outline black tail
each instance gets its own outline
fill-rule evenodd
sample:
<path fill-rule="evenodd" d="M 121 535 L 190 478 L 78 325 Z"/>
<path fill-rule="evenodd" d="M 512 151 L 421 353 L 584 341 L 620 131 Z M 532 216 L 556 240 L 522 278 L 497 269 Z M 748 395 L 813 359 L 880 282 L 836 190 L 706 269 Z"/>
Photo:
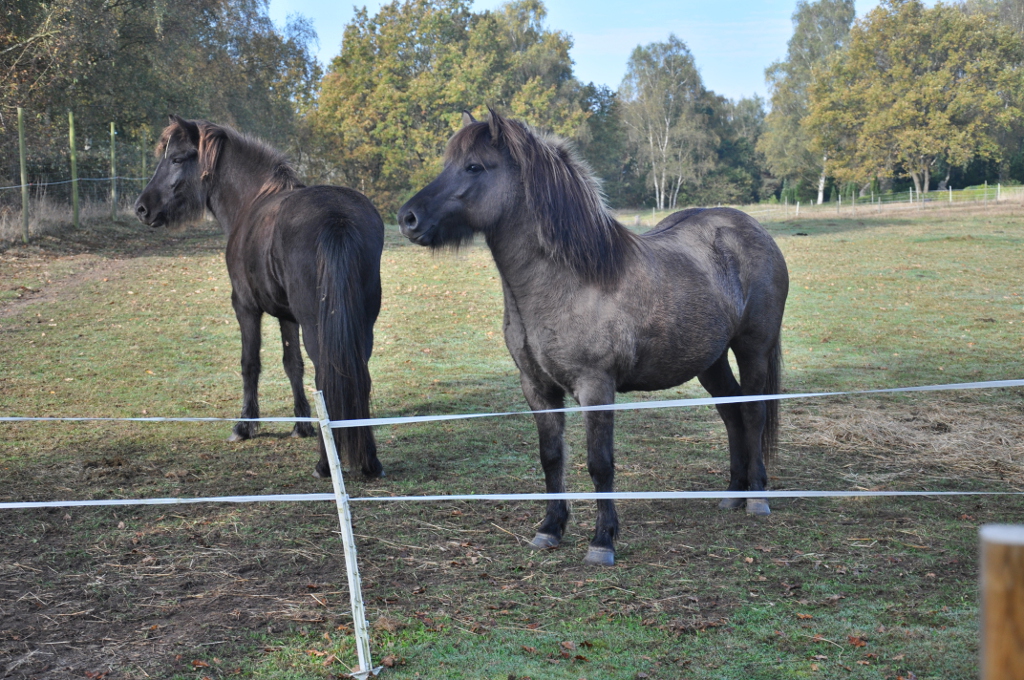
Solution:
<path fill-rule="evenodd" d="M 320 297 L 318 327 L 319 360 L 317 368 L 319 387 L 323 392 L 329 416 L 333 420 L 363 419 L 370 416 L 369 404 L 371 380 L 367 364 L 372 353 L 373 327 L 380 309 L 381 292 L 380 275 L 380 256 L 383 240 L 383 224 L 375 210 L 370 208 L 379 228 L 373 230 L 372 223 L 355 225 L 346 218 L 342 226 L 323 229 L 318 240 L 317 266 Z M 371 427 L 355 427 L 335 429 L 333 433 L 338 450 L 347 452 L 351 471 L 360 470 L 368 476 L 381 476 L 382 468 L 376 454 L 376 446 Z"/>
<path fill-rule="evenodd" d="M 766 407 L 766 419 L 762 437 L 762 449 L 764 461 L 766 466 L 771 462 L 777 452 L 778 442 L 779 416 L 779 399 L 764 402 Z M 774 345 L 769 351 L 767 373 L 764 389 L 766 394 L 770 395 L 779 394 L 781 389 L 781 378 L 783 363 L 781 343 L 781 339 L 777 339 Z"/>

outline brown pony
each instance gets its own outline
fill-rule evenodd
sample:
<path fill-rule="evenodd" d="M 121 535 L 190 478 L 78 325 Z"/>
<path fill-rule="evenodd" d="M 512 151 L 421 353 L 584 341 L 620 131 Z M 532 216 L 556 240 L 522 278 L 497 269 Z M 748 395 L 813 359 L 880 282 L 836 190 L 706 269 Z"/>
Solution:
<path fill-rule="evenodd" d="M 567 393 L 583 406 L 612 404 L 617 392 L 667 389 L 696 377 L 713 396 L 774 394 L 779 390 L 781 365 L 780 334 L 789 278 L 783 256 L 769 234 L 752 217 L 733 209 L 689 209 L 671 215 L 650 231 L 637 237 L 609 214 L 593 176 L 563 141 L 537 134 L 525 125 L 491 112 L 489 122 L 477 122 L 465 113 L 462 128 L 448 143 L 443 172 L 401 208 L 398 219 L 402 232 L 415 243 L 435 248 L 457 245 L 482 233 L 500 272 L 505 303 L 504 340 L 520 372 L 524 394 L 533 411 L 562 408 Z M 752 492 L 745 502 L 747 513 L 768 515 L 768 501 L 757 496 L 767 485 L 765 462 L 777 440 L 778 401 L 752 401 L 718 406 L 728 432 L 731 467 L 729 490 Z M 598 492 L 614 490 L 613 410 L 585 412 L 589 472 Z M 548 492 L 564 493 L 564 416 L 560 413 L 536 413 L 540 452 Z M 601 500 L 586 563 L 612 565 L 619 520 L 612 500 Z M 566 501 L 551 501 L 531 547 L 542 549 L 559 545 L 569 516 Z M 729 365 L 730 349 L 740 370 L 738 383 Z M 722 507 L 741 507 L 743 499 L 726 499 Z"/>
<path fill-rule="evenodd" d="M 334 419 L 369 418 L 370 375 L 367 366 L 373 343 L 373 326 L 380 309 L 381 291 L 379 268 L 385 230 L 378 212 L 367 198 L 353 189 L 329 186 L 305 187 L 280 153 L 225 126 L 173 117 L 156 147 L 159 163 L 151 180 L 134 205 L 140 221 L 154 227 L 193 221 L 209 209 L 227 235 L 226 262 L 232 285 L 232 302 L 242 335 L 243 418 L 259 418 L 257 388 L 260 371 L 261 320 L 264 312 L 278 318 L 282 339 L 284 368 L 291 384 L 295 417 L 309 418 L 311 409 L 304 393 L 300 337 L 315 368 L 315 386 L 323 391 L 329 414 Z M 347 450 L 350 466 L 371 477 L 383 474 L 370 427 L 333 430 L 339 449 Z M 258 424 L 244 421 L 235 424 L 230 441 L 253 437 Z M 314 471 L 318 477 L 331 477 L 322 440 L 321 457 Z M 311 436 L 316 433 L 310 422 L 296 423 L 291 436 Z"/>

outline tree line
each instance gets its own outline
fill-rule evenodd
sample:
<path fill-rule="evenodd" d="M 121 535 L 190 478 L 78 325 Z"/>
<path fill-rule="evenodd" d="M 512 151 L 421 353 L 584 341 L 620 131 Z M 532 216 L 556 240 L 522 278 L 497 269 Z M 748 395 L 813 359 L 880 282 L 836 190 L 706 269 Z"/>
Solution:
<path fill-rule="evenodd" d="M 30 173 L 35 178 L 62 178 L 66 155 L 67 111 L 73 110 L 87 149 L 79 154 L 83 174 L 109 154 L 103 142 L 111 119 L 118 123 L 122 167 L 145 169 L 139 150 L 151 147 L 169 112 L 229 124 L 287 150 L 307 181 L 343 184 L 363 190 L 387 215 L 439 170 L 444 146 L 466 109 L 481 118 L 489 106 L 572 140 L 599 177 L 612 206 L 671 209 L 685 205 L 740 204 L 775 200 L 821 202 L 848 193 L 882 192 L 911 186 L 921 192 L 950 185 L 1024 179 L 1023 81 L 1024 0 L 977 0 L 926 7 L 918 0 L 886 0 L 861 20 L 856 21 L 853 0 L 798 0 L 786 56 L 766 69 L 769 101 L 754 97 L 731 100 L 706 88 L 690 48 L 676 36 L 634 48 L 618 88 L 578 81 L 573 71 L 570 34 L 548 27 L 541 0 L 512 0 L 496 9 L 474 12 L 470 0 L 394 0 L 373 14 L 361 8 L 344 30 L 340 52 L 324 70 L 313 56 L 318 37 L 307 20 L 294 16 L 282 27 L 270 21 L 265 0 L 8 0 L 0 25 L 0 180 L 18 183 L 15 109 L 23 106 L 30 119 Z"/>

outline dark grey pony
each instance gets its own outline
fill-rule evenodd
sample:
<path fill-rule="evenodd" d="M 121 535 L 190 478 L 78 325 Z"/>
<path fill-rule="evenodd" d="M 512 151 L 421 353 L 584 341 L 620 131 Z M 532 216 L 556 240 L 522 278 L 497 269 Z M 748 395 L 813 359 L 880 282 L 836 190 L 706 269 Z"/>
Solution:
<path fill-rule="evenodd" d="M 788 288 L 788 273 L 782 254 L 769 234 L 752 217 L 734 209 L 690 209 L 672 214 L 648 233 L 636 237 L 609 214 L 593 176 L 564 142 L 539 135 L 519 121 L 504 118 L 492 111 L 488 122 L 477 122 L 464 113 L 463 126 L 448 143 L 443 172 L 401 208 L 398 219 L 402 232 L 415 243 L 436 248 L 456 246 L 482 232 L 500 271 L 505 303 L 504 330 L 506 344 L 521 373 L 522 390 L 533 410 L 562 408 L 567 392 L 583 406 L 613 404 L 616 392 L 665 389 L 695 378 L 715 397 L 770 394 L 779 391 L 781 366 L 780 331 Z M 728 431 L 731 466 L 729 490 L 753 492 L 745 501 L 747 513 L 768 515 L 768 502 L 756 495 L 767 486 L 765 463 L 777 441 L 778 401 L 756 401 L 717 407 Z M 589 471 L 598 492 L 613 491 L 613 411 L 585 412 Z M 564 492 L 564 416 L 535 413 L 547 492 Z M 618 522 L 613 500 L 598 501 L 596 530 L 585 561 L 590 564 L 613 565 Z M 569 516 L 566 501 L 551 501 L 531 547 L 539 549 L 557 546 L 561 539 Z M 729 364 L 731 348 L 742 379 L 737 383 Z M 745 500 L 727 499 L 722 507 L 741 507 Z"/>
<path fill-rule="evenodd" d="M 303 389 L 303 360 L 299 346 L 300 336 L 314 365 L 316 387 L 323 391 L 329 414 L 333 419 L 368 418 L 371 381 L 367 365 L 373 345 L 373 325 L 379 313 L 381 297 L 380 266 L 384 229 L 380 215 L 368 199 L 353 189 L 328 186 L 304 187 L 280 152 L 224 126 L 172 117 L 157 146 L 159 162 L 154 175 L 134 206 L 140 221 L 154 227 L 196 220 L 208 208 L 227 235 L 226 262 L 232 285 L 232 303 L 242 335 L 243 418 L 259 418 L 257 391 L 260 370 L 261 320 L 265 312 L 279 319 L 285 371 L 292 386 L 295 417 L 310 417 L 310 407 Z M 334 430 L 338 448 L 347 452 L 350 466 L 371 477 L 383 474 L 370 427 Z M 239 422 L 234 427 L 231 442 L 254 436 L 257 423 Z M 314 471 L 318 477 L 331 477 L 321 439 L 321 457 Z M 316 432 L 309 423 L 297 423 L 291 436 L 312 436 Z"/>

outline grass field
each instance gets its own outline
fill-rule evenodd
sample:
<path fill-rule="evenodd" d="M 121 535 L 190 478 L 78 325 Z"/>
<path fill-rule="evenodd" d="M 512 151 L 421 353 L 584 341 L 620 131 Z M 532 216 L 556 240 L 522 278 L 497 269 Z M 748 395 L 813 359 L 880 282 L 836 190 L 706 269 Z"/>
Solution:
<path fill-rule="evenodd" d="M 563 547 L 538 555 L 523 546 L 543 514 L 543 503 L 356 503 L 353 511 L 375 657 L 395 679 L 874 678 L 972 678 L 977 676 L 977 526 L 991 522 L 1020 522 L 1024 501 L 1013 497 L 777 501 L 766 519 L 719 511 L 711 501 L 621 502 L 618 564 L 609 570 L 582 567 L 595 516 L 592 503 L 577 503 Z M 0 669 L 12 678 L 332 678 L 355 663 L 342 553 L 332 504 L 305 504 L 0 511 Z M 240 407 L 239 342 L 222 255 L 223 238 L 212 224 L 173 233 L 96 221 L 85 229 L 0 252 L 0 415 L 235 417 Z M 768 225 L 787 257 L 792 283 L 784 329 L 787 392 L 849 390 L 1020 377 L 1024 346 L 1024 211 L 1003 206 L 993 210 L 878 219 L 800 221 Z M 775 489 L 1020 490 L 1024 480 L 1024 410 L 1019 389 L 782 402 L 781 453 L 769 473 Z M 253 440 L 229 445 L 230 424 L 0 423 L 0 501 L 324 492 L 330 485 L 312 477 L 317 443 L 289 438 L 290 424 L 269 425 Z M 372 363 L 376 415 L 524 410 L 518 379 L 501 337 L 501 288 L 487 250 L 472 246 L 455 255 L 432 255 L 390 230 L 383 259 L 384 300 Z M 385 480 L 346 479 L 351 496 L 543 491 L 532 418 L 381 427 L 377 432 Z M 616 426 L 619 490 L 724 490 L 728 469 L 724 427 L 711 408 L 620 413 Z M 275 322 L 265 320 L 263 415 L 291 413 Z M 590 491 L 580 417 L 569 416 L 570 490 Z M 624 395 L 622 401 L 703 395 L 696 384 L 660 393 Z"/>

